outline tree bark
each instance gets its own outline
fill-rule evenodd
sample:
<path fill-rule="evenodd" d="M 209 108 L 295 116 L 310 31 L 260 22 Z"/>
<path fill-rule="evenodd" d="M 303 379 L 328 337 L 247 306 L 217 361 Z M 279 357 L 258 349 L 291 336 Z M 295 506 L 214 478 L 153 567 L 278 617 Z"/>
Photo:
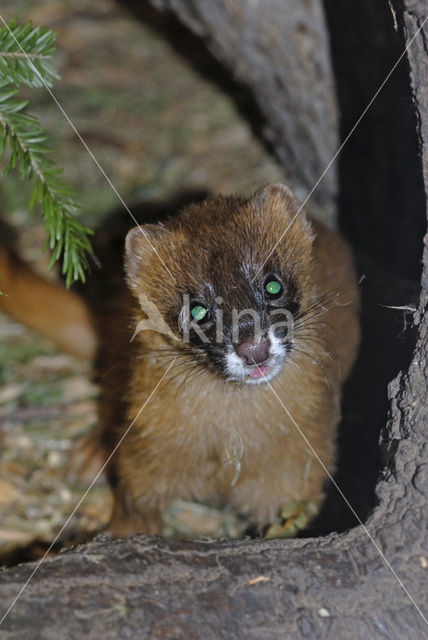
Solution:
<path fill-rule="evenodd" d="M 281 0 L 215 0 L 151 0 L 150 4 L 159 9 L 173 12 L 192 32 L 201 37 L 212 54 L 232 72 L 237 82 L 251 88 L 254 99 L 264 119 L 263 134 L 288 173 L 290 186 L 302 202 L 323 174 L 338 146 L 338 118 L 327 32 L 321 0 L 289 0 L 285 3 Z M 337 183 L 336 167 L 332 165 L 313 194 L 309 205 L 327 222 L 334 224 L 336 209 Z"/>
<path fill-rule="evenodd" d="M 364 527 L 359 525 L 345 533 L 314 539 L 179 543 L 139 536 L 126 540 L 112 540 L 106 536 L 43 562 L 0 627 L 0 638 L 89 638 L 229 639 L 290 638 L 336 638 L 354 640 L 371 638 L 418 639 L 427 635 L 427 595 L 428 573 L 427 525 L 428 467 L 426 460 L 428 436 L 428 396 L 427 385 L 428 359 L 428 249 L 425 235 L 424 262 L 419 307 L 414 317 L 418 332 L 416 347 L 408 370 L 397 376 L 389 386 L 390 417 L 383 431 L 383 448 L 386 453 L 386 463 L 376 490 L 378 503 Z M 418 119 L 425 191 L 428 202 L 428 28 L 427 24 L 409 48 L 410 80 Z M 398 22 L 408 44 L 426 17 L 425 0 L 403 0 L 395 5 Z M 0 602 L 7 608 L 35 567 L 34 563 L 5 570 L 0 574 Z M 197 24 L 204 8 L 215 3 L 171 0 L 170 5 L 180 5 L 185 22 Z M 213 44 L 216 36 L 207 25 L 203 36 Z M 217 2 L 219 14 L 227 3 Z M 240 14 L 236 14 L 233 23 L 239 24 Z M 240 47 L 246 43 L 241 31 Z M 278 96 L 284 88 L 278 85 Z"/>

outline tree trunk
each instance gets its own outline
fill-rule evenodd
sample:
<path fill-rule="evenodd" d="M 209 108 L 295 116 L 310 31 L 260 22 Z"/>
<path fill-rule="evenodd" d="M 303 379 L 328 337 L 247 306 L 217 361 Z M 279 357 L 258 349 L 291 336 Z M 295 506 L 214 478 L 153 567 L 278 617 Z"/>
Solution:
<path fill-rule="evenodd" d="M 377 505 L 364 526 L 358 526 L 345 533 L 314 539 L 274 540 L 247 540 L 238 542 L 180 543 L 137 536 L 128 540 L 114 540 L 102 535 L 91 543 L 44 561 L 0 627 L 0 638 L 159 638 L 182 639 L 336 638 L 354 640 L 371 638 L 418 639 L 427 635 L 427 595 L 428 573 L 427 525 L 428 467 L 426 460 L 428 436 L 427 346 L 428 250 L 425 246 L 419 307 L 414 317 L 417 330 L 417 341 L 408 371 L 401 372 L 389 385 L 390 417 L 382 432 L 386 464 L 376 488 Z M 271 129 L 284 143 L 284 153 L 301 167 L 305 165 L 304 147 L 309 154 L 308 139 L 318 152 L 299 176 L 308 187 L 334 146 L 334 121 L 321 122 L 317 115 L 310 125 L 315 130 L 305 140 L 289 142 L 298 136 L 282 113 L 288 90 L 281 79 L 274 83 L 277 50 L 270 29 L 276 21 L 267 18 L 249 29 L 250 11 L 264 11 L 268 3 L 250 2 L 245 3 L 209 2 L 202 0 L 153 0 L 153 4 L 171 6 L 185 22 L 200 33 L 228 66 L 233 66 L 239 56 L 238 74 L 248 82 L 259 97 Z M 409 48 L 410 79 L 418 120 L 426 203 L 428 196 L 428 25 Z M 426 16 L 425 0 L 403 0 L 395 4 L 400 29 L 409 44 Z M 3 606 L 8 607 L 35 567 L 34 563 L 5 570 L 0 577 L 0 596 Z M 216 19 L 233 26 L 221 32 L 207 16 L 215 8 Z M 268 57 L 259 70 L 247 62 L 262 53 Z M 260 97 L 265 78 L 260 69 L 269 69 L 266 94 Z M 307 11 L 315 11 L 315 2 L 300 3 Z M 325 193 L 334 192 L 332 182 Z"/>
<path fill-rule="evenodd" d="M 196 35 L 202 37 L 208 49 L 233 75 L 237 82 L 250 88 L 263 120 L 262 130 L 264 139 L 274 151 L 289 175 L 288 182 L 298 198 L 303 201 L 323 174 L 337 148 L 338 136 L 338 119 L 328 39 L 321 0 L 266 0 L 260 1 L 232 0 L 151 0 L 150 4 L 158 9 L 171 11 Z M 336 211 L 337 180 L 336 166 L 328 170 L 311 198 L 310 206 L 329 223 L 333 224 Z M 131 8 L 138 13 L 140 3 L 131 2 Z"/>

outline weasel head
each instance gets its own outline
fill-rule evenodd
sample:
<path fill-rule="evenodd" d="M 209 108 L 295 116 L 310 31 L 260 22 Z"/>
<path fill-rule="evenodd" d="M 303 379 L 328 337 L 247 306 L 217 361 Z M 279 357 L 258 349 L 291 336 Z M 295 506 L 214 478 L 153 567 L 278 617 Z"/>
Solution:
<path fill-rule="evenodd" d="M 148 321 L 139 325 L 164 334 L 178 352 L 188 355 L 190 360 L 231 382 L 248 385 L 260 385 L 273 378 L 281 371 L 293 346 L 294 321 L 303 305 L 307 305 L 313 294 L 312 255 L 312 228 L 288 188 L 282 185 L 266 185 L 249 198 L 215 196 L 202 203 L 191 205 L 163 225 L 144 225 L 130 230 L 126 243 L 126 263 L 128 283 L 136 298 L 147 300 L 150 308 L 142 308 Z"/>

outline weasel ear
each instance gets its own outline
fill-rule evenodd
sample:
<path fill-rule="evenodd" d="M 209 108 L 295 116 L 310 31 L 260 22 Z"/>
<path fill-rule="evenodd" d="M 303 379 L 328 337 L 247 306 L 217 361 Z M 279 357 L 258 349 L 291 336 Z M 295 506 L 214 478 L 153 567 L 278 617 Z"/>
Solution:
<path fill-rule="evenodd" d="M 294 216 L 298 217 L 301 222 L 306 229 L 311 232 L 312 228 L 305 211 L 296 199 L 290 188 L 281 183 L 265 184 L 255 192 L 251 200 L 255 205 L 261 208 L 267 208 L 271 209 L 282 208 L 286 208 L 288 215 L 294 219 Z"/>
<path fill-rule="evenodd" d="M 259 205 L 272 201 L 283 202 L 292 208 L 298 209 L 299 205 L 290 188 L 281 183 L 273 183 L 271 184 L 266 184 L 259 188 L 253 195 L 252 200 Z"/>
<path fill-rule="evenodd" d="M 157 252 L 157 248 L 162 241 L 169 232 L 166 228 L 160 225 L 150 224 L 133 227 L 127 234 L 125 242 L 125 263 L 127 275 L 131 283 L 137 276 L 138 269 L 150 258 L 152 254 Z"/>

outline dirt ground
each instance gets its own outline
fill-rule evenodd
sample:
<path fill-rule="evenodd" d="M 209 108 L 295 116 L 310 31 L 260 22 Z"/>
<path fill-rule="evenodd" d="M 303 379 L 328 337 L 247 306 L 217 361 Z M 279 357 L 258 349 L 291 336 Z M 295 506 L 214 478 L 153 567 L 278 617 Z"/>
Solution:
<path fill-rule="evenodd" d="M 95 0 L 89 4 L 80 0 L 5 0 L 0 13 L 7 20 L 16 15 L 20 23 L 30 20 L 58 31 L 55 64 L 62 78 L 55 83 L 54 94 L 126 203 L 151 198 L 167 198 L 180 188 L 247 194 L 264 182 L 286 180 L 284 172 L 254 137 L 248 124 L 239 114 L 233 101 L 212 83 L 197 73 L 155 30 L 141 23 L 110 0 Z M 69 454 L 80 440 L 96 423 L 97 386 L 91 381 L 91 366 L 56 351 L 52 345 L 0 314 L 0 556 L 13 552 L 18 547 L 51 541 L 60 530 L 87 488 L 87 483 L 68 470 Z M 82 220 L 95 229 L 118 203 L 118 198 L 45 89 L 27 92 L 32 109 L 48 132 L 51 146 L 68 182 L 73 185 L 82 208 Z M 12 176 L 0 179 L 1 217 L 16 230 L 20 253 L 44 274 L 50 256 L 41 253 L 45 233 L 39 211 L 29 213 L 27 208 L 31 187 Z M 166 516 L 165 533 L 169 535 L 209 534 L 237 536 L 243 526 L 230 515 L 178 503 Z M 109 517 L 112 496 L 104 480 L 99 480 L 77 510 L 60 539 L 72 539 L 101 529 Z"/>

